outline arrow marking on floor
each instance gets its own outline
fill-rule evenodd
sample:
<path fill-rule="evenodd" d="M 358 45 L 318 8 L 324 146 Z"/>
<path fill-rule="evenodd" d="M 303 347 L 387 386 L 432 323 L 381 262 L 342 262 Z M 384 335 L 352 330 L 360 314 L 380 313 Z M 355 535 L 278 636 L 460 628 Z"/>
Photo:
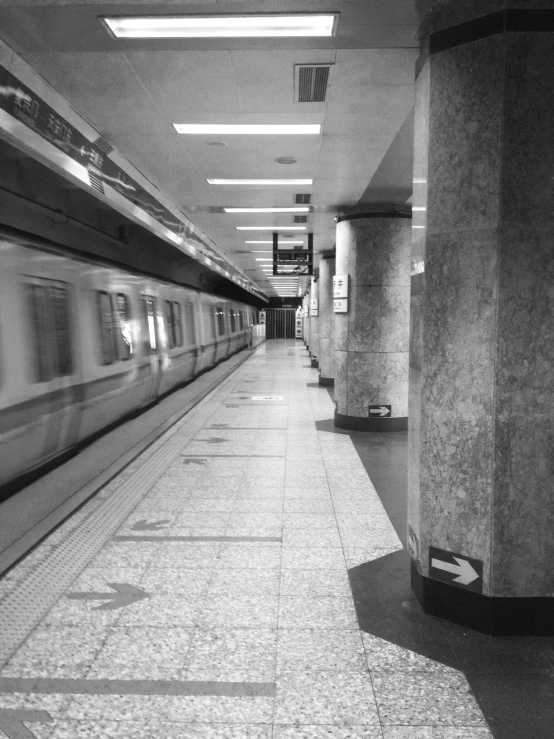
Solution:
<path fill-rule="evenodd" d="M 432 567 L 444 571 L 458 575 L 453 581 L 463 585 L 467 585 L 473 582 L 479 578 L 479 575 L 473 567 L 468 561 L 452 555 L 458 564 L 457 565 L 432 558 L 431 563 Z"/>
<path fill-rule="evenodd" d="M 215 437 L 211 437 L 207 439 L 198 439 L 197 441 L 203 442 L 211 444 L 220 444 L 228 442 L 229 440 L 225 438 Z"/>
<path fill-rule="evenodd" d="M 136 587 L 129 584 L 113 583 L 106 583 L 117 592 L 111 593 L 101 593 L 97 592 L 83 593 L 77 592 L 68 594 L 68 599 L 81 600 L 103 600 L 108 599 L 108 602 L 95 607 L 94 610 L 113 610 L 121 608 L 150 597 L 148 593 Z"/>
<path fill-rule="evenodd" d="M 213 429 L 222 428 L 226 428 L 230 425 L 227 423 L 220 423 L 218 424 L 212 424 L 210 428 L 215 428 Z"/>
<path fill-rule="evenodd" d="M 204 465 L 207 463 L 207 459 L 197 458 L 187 458 L 189 459 L 184 459 L 182 460 L 182 464 L 188 465 L 193 464 L 200 465 Z"/>
<path fill-rule="evenodd" d="M 166 519 L 157 521 L 149 522 L 145 519 L 141 519 L 132 526 L 132 530 L 145 531 L 156 531 L 166 527 L 165 525 L 170 523 L 170 519 Z"/>
<path fill-rule="evenodd" d="M 373 414 L 377 414 L 381 416 L 387 415 L 389 413 L 389 409 L 384 406 L 379 407 L 381 408 L 371 409 L 370 408 L 370 413 Z"/>
<path fill-rule="evenodd" d="M 0 709 L 0 730 L 10 739 L 36 739 L 36 735 L 31 732 L 22 722 L 33 722 L 48 723 L 53 722 L 53 718 L 47 711 L 43 710 L 5 709 Z"/>

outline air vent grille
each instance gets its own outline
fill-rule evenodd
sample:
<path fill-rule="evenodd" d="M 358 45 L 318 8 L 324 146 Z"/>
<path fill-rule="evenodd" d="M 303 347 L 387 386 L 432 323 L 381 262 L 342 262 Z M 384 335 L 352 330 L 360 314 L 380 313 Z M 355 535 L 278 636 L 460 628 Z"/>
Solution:
<path fill-rule="evenodd" d="M 296 215 L 298 216 L 294 216 L 294 223 L 307 223 L 307 216 L 302 216 Z"/>
<path fill-rule="evenodd" d="M 302 103 L 315 102 L 324 102 L 325 100 L 329 77 L 330 65 L 297 65 L 297 82 L 296 86 L 297 94 L 296 102 Z"/>
<path fill-rule="evenodd" d="M 307 193 L 297 193 L 299 194 L 295 194 L 295 203 L 298 204 L 310 204 L 311 200 L 311 194 Z"/>

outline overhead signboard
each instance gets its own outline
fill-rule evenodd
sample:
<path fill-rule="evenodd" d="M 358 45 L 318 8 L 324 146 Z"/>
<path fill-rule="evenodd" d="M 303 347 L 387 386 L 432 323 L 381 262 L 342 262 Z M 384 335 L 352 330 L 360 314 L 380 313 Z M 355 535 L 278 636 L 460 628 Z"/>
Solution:
<path fill-rule="evenodd" d="M 348 274 L 345 275 L 337 275 L 333 276 L 333 299 L 348 299 Z"/>
<path fill-rule="evenodd" d="M 309 276 L 313 275 L 313 233 L 308 234 L 308 242 L 307 247 L 279 248 L 278 236 L 278 232 L 273 232 L 273 276 Z"/>
<path fill-rule="evenodd" d="M 429 577 L 467 590 L 482 593 L 483 587 L 483 561 L 430 546 L 429 551 Z"/>

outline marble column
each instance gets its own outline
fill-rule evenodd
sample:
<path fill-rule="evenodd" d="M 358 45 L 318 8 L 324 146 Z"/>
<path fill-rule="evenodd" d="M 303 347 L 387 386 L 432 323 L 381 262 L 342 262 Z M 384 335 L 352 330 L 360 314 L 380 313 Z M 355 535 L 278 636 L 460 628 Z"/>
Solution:
<path fill-rule="evenodd" d="M 332 386 L 334 382 L 334 323 L 333 300 L 333 279 L 335 264 L 334 254 L 323 254 L 320 261 L 319 272 L 319 368 L 320 372 L 319 385 L 324 386 Z"/>
<path fill-rule="evenodd" d="M 348 313 L 335 313 L 335 425 L 344 428 L 372 431 L 397 431 L 407 429 L 408 402 L 409 273 L 410 269 L 411 209 L 392 208 L 386 211 L 343 215 L 338 218 L 336 238 L 336 275 L 348 275 L 349 284 Z"/>
<path fill-rule="evenodd" d="M 435 0 L 421 4 L 424 51 L 417 68 L 410 356 L 409 525 L 413 588 L 427 612 L 491 634 L 554 634 L 554 254 L 554 2 Z"/>
<path fill-rule="evenodd" d="M 309 350 L 309 293 L 306 293 L 303 298 L 302 304 L 303 312 L 303 339 L 307 349 Z"/>
<path fill-rule="evenodd" d="M 317 369 L 319 354 L 319 318 L 318 299 L 319 294 L 318 277 L 311 277 L 310 294 L 310 330 L 310 344 L 309 348 L 311 359 L 311 366 Z"/>

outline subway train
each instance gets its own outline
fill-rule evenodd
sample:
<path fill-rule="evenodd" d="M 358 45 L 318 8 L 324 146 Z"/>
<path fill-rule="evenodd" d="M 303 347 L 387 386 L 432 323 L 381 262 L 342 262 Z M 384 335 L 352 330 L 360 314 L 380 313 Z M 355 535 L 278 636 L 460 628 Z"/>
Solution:
<path fill-rule="evenodd" d="M 94 435 L 154 401 L 247 345 L 249 325 L 257 322 L 257 311 L 253 307 L 82 256 L 35 237 L 0 229 L 0 494 L 2 498 Z"/>

